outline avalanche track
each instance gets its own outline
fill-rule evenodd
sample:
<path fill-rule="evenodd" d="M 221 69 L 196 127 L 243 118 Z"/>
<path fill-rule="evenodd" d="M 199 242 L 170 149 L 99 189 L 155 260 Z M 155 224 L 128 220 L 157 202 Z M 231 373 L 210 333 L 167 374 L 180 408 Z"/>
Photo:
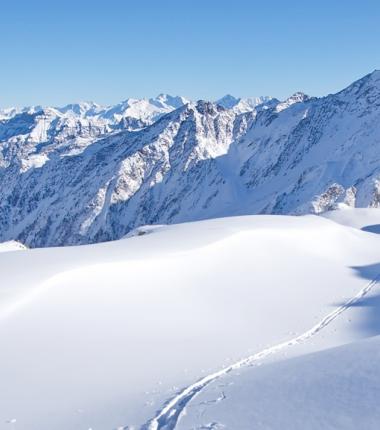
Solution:
<path fill-rule="evenodd" d="M 193 399 L 195 395 L 212 382 L 231 372 L 244 366 L 252 365 L 262 360 L 271 355 L 275 354 L 284 349 L 304 342 L 320 332 L 342 313 L 362 298 L 376 285 L 380 277 L 380 273 L 376 277 L 369 282 L 354 296 L 342 305 L 327 315 L 310 329 L 292 339 L 267 348 L 241 360 L 212 374 L 207 375 L 193 384 L 185 388 L 173 398 L 167 402 L 165 406 L 157 412 L 156 416 L 143 425 L 141 430 L 171 430 L 175 429 L 177 422 L 188 403 Z"/>

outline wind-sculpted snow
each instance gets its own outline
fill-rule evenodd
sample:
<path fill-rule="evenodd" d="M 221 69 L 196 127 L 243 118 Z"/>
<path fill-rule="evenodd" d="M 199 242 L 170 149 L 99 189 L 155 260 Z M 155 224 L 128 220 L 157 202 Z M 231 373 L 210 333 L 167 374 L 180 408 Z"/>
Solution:
<path fill-rule="evenodd" d="M 106 108 L 93 103 L 84 103 L 57 108 L 32 108 L 21 110 L 3 110 L 0 117 L 0 240 L 18 240 L 32 247 L 89 243 L 120 238 L 136 227 L 151 224 L 167 224 L 222 216 L 259 213 L 278 214 L 321 213 L 337 207 L 378 207 L 380 203 L 380 145 L 380 72 L 374 71 L 339 93 L 320 98 L 313 98 L 299 92 L 282 102 L 268 97 L 243 99 L 226 96 L 217 103 L 202 101 L 192 103 L 183 98 L 160 95 L 156 99 L 142 100 L 129 99 L 117 105 Z"/>
<path fill-rule="evenodd" d="M 380 308 L 377 300 L 374 310 L 367 306 L 378 288 L 372 281 L 380 271 L 379 254 L 380 236 L 353 228 L 316 216 L 249 216 L 218 219 L 153 228 L 146 226 L 136 230 L 126 239 L 87 246 L 34 249 L 18 252 L 3 252 L 0 259 L 0 339 L 2 347 L 0 358 L 0 430 L 8 430 L 12 425 L 19 430 L 42 430 L 142 428 L 201 428 L 213 422 L 224 422 L 222 416 L 203 420 L 202 410 L 212 414 L 215 407 L 233 402 L 227 380 L 251 369 L 261 373 L 261 360 L 286 359 L 285 353 L 299 355 L 356 341 L 374 333 L 363 330 L 356 334 L 355 325 L 369 319 Z M 246 430 L 247 417 L 256 408 L 250 397 L 240 398 L 240 414 L 233 406 L 224 412 L 236 418 L 229 428 Z M 362 393 L 361 385 L 356 385 L 339 394 L 344 403 L 351 393 Z M 377 368 L 378 356 L 368 355 L 364 364 L 367 369 Z M 297 388 L 306 392 L 310 387 L 299 378 Z M 199 407 L 198 400 L 208 393 L 212 395 Z M 319 417 L 322 412 L 309 407 L 310 415 Z M 261 420 L 272 414 L 273 409 L 266 408 Z M 371 217 L 370 223 L 375 224 L 378 214 Z M 316 368 L 313 374 L 317 380 L 320 370 Z"/>

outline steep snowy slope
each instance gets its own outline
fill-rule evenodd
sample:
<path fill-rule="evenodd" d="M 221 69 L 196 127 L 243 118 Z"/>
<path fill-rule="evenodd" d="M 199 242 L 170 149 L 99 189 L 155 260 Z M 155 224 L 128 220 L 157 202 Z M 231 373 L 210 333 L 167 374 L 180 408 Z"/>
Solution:
<path fill-rule="evenodd" d="M 23 168 L 23 160 L 15 161 L 0 173 L 1 182 L 8 185 L 0 190 L 2 198 L 0 205 L 0 228 L 5 240 L 16 238 L 29 245 L 37 246 L 70 244 L 112 239 L 123 236 L 134 227 L 159 221 L 172 222 L 180 220 L 206 217 L 223 205 L 227 208 L 234 199 L 234 189 L 225 181 L 223 172 L 228 168 L 228 163 L 221 163 L 221 156 L 226 154 L 231 141 L 244 131 L 247 123 L 242 123 L 235 129 L 235 114 L 204 101 L 196 104 L 189 104 L 165 116 L 150 127 L 137 132 L 122 132 L 100 138 L 80 151 L 57 149 L 45 154 L 39 165 L 32 168 Z M 220 192 L 223 200 L 213 202 Z"/>
<path fill-rule="evenodd" d="M 346 319 L 342 305 L 360 292 L 365 298 L 379 287 L 372 281 L 378 274 L 380 236 L 343 226 L 333 221 L 313 216 L 299 217 L 252 216 L 221 219 L 141 230 L 136 236 L 118 241 L 88 246 L 42 249 L 3 253 L 0 259 L 0 340 L 2 347 L 0 358 L 0 429 L 34 430 L 80 428 L 90 429 L 139 428 L 147 424 L 149 428 L 171 428 L 185 405 L 181 402 L 171 409 L 172 413 L 158 416 L 168 402 L 197 380 L 274 345 L 291 342 L 317 324 L 319 329 L 303 339 L 299 354 L 363 338 L 363 332 L 357 333 Z M 339 330 L 329 330 L 331 323 L 340 320 Z M 367 308 L 357 308 L 357 316 L 366 315 Z M 286 352 L 285 348 L 278 353 L 281 359 Z M 335 318 L 324 318 L 334 312 Z M 368 365 L 374 364 L 369 356 Z"/>
<path fill-rule="evenodd" d="M 286 103 L 284 110 L 280 104 L 272 111 L 264 111 L 241 142 L 236 145 L 236 151 L 243 164 L 240 174 L 249 189 L 255 190 L 254 211 L 282 213 L 311 211 L 319 213 L 331 208 L 340 201 L 352 206 L 378 206 L 378 175 L 379 138 L 378 128 L 380 112 L 380 72 L 376 71 L 353 84 L 342 92 L 319 99 L 313 99 L 298 96 L 293 104 Z"/>
<path fill-rule="evenodd" d="M 316 99 L 299 92 L 283 102 L 263 98 L 264 104 L 252 104 L 249 111 L 235 108 L 243 101 L 229 96 L 218 102 L 225 106 L 203 101 L 183 105 L 185 99 L 160 95 L 155 100 L 127 101 L 107 111 L 94 104 L 67 107 L 61 111 L 52 108 L 30 114 L 22 113 L 0 124 L 0 240 L 18 240 L 33 247 L 87 243 L 120 238 L 139 225 L 182 222 L 222 216 L 260 213 L 289 214 L 320 213 L 343 205 L 351 207 L 378 207 L 380 200 L 379 134 L 380 114 L 380 71 L 374 71 L 339 93 Z"/>

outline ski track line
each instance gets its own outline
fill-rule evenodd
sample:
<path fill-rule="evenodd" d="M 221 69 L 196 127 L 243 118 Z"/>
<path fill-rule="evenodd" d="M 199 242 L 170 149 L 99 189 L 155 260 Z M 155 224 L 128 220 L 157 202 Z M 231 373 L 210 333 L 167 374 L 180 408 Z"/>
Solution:
<path fill-rule="evenodd" d="M 173 430 L 175 427 L 182 412 L 195 395 L 212 382 L 229 373 L 244 366 L 251 365 L 286 348 L 302 343 L 317 334 L 327 326 L 342 313 L 355 303 L 365 296 L 377 283 L 380 277 L 380 273 L 362 288 L 358 293 L 346 302 L 324 317 L 321 321 L 305 332 L 289 340 L 267 348 L 261 351 L 243 359 L 214 373 L 207 375 L 184 389 L 164 405 L 162 409 L 157 412 L 156 416 L 141 427 L 141 430 Z"/>

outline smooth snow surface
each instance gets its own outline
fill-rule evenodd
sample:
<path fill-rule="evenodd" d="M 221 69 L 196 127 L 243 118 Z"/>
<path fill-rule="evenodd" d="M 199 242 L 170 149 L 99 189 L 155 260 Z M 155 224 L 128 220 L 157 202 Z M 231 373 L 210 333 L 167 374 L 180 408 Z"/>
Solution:
<path fill-rule="evenodd" d="M 378 288 L 375 280 L 380 272 L 379 255 L 380 236 L 342 225 L 332 220 L 310 215 L 302 217 L 256 216 L 227 218 L 155 228 L 143 227 L 135 236 L 118 241 L 81 247 L 35 249 L 22 253 L 3 253 L 0 259 L 0 339 L 2 346 L 0 358 L 0 429 L 41 430 L 140 428 L 216 428 L 246 429 L 253 416 L 257 425 L 274 413 L 267 397 L 255 408 L 251 401 L 269 379 L 275 392 L 278 366 L 289 366 L 295 373 L 300 359 L 305 369 L 309 369 L 315 359 L 303 354 L 313 352 L 322 367 L 328 360 L 314 352 L 356 341 L 374 335 L 380 328 L 375 316 Z M 229 367 L 230 371 L 182 402 L 175 403 L 172 414 L 159 414 L 188 387 Z M 296 338 L 300 341 L 269 356 L 265 362 L 295 358 L 258 367 L 245 360 L 277 345 L 292 343 Z M 298 374 L 284 379 L 283 390 L 301 394 L 308 388 Z M 276 417 L 297 420 L 296 411 L 286 407 L 288 397 L 276 406 Z M 362 360 L 363 372 L 372 377 L 365 365 L 377 373 L 375 355 Z M 317 402 L 309 401 L 306 411 L 318 420 Z M 353 399 L 365 389 L 352 387 Z M 202 404 L 202 396 L 211 396 L 211 403 Z M 262 369 L 267 369 L 268 378 L 258 376 Z M 215 398 L 215 388 L 226 385 Z M 376 417 L 375 413 L 368 420 L 367 429 Z M 228 386 L 236 387 L 236 393 L 228 392 Z M 311 379 L 317 376 L 305 370 Z M 316 385 L 315 396 L 322 391 Z"/>
<path fill-rule="evenodd" d="M 380 335 L 367 340 L 303 356 L 256 368 L 245 369 L 240 375 L 228 375 L 222 382 L 214 385 L 197 397 L 188 409 L 188 416 L 184 416 L 177 429 L 235 429 L 282 430 L 286 429 L 297 430 L 338 430 L 378 429 L 380 421 L 379 397 L 380 393 Z M 207 423 L 203 427 L 195 423 Z"/>
<path fill-rule="evenodd" d="M 325 212 L 322 216 L 329 219 L 344 225 L 370 232 L 375 233 L 380 233 L 380 209 L 376 208 L 354 208 L 346 208 L 342 210 L 336 210 Z"/>
<path fill-rule="evenodd" d="M 19 242 L 15 241 L 6 241 L 8 242 L 4 242 L 0 243 L 0 252 L 16 251 L 23 250 L 27 249 L 26 246 Z"/>

